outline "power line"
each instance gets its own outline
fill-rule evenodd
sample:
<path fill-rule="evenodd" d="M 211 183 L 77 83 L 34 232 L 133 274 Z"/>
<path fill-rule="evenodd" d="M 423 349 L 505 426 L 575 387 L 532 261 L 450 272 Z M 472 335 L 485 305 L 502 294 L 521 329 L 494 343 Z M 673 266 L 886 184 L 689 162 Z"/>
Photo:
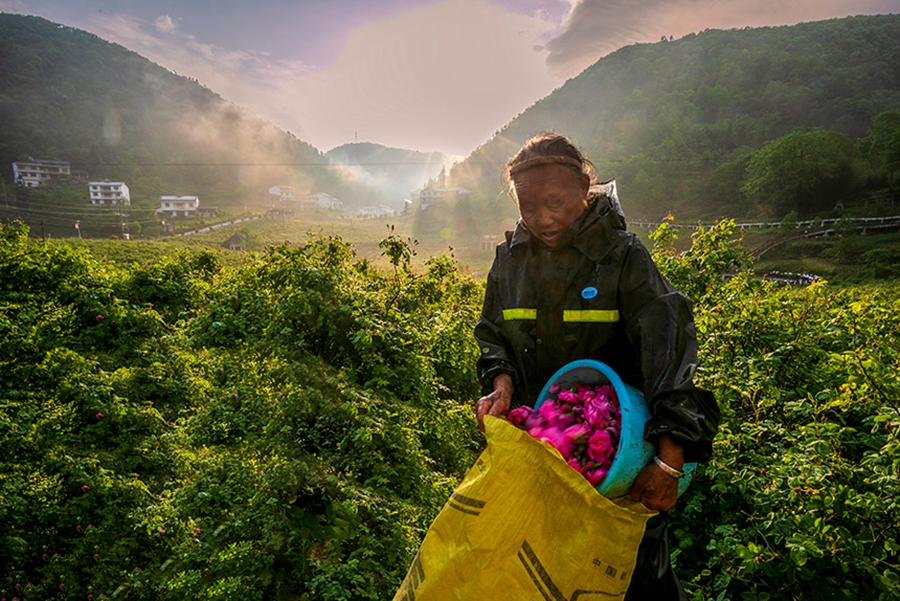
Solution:
<path fill-rule="evenodd" d="M 434 166 L 443 165 L 443 162 L 397 161 L 343 162 L 242 162 L 127 162 L 117 163 L 103 162 L 102 167 L 129 167 L 133 166 L 142 167 L 330 167 L 353 166 L 365 167 L 370 166 Z M 656 162 L 675 163 L 705 162 L 728 159 L 730 155 L 704 156 L 686 158 L 663 158 L 643 156 L 639 158 L 595 159 L 594 163 L 623 163 L 639 160 L 651 163 Z M 488 160 L 469 159 L 453 163 L 496 166 L 505 160 L 496 161 Z M 82 167 L 96 167 L 102 163 L 78 163 Z"/>
<path fill-rule="evenodd" d="M 43 212 L 51 213 L 55 215 L 66 215 L 90 217 L 102 217 L 112 215 L 116 215 L 120 212 L 124 212 L 130 215 L 143 213 L 144 214 L 155 213 L 155 209 L 137 208 L 133 209 L 117 208 L 115 213 L 111 211 L 95 211 L 90 208 L 82 211 L 75 207 L 62 207 L 44 204 L 29 203 L 27 206 L 18 206 L 0 207 L 0 210 L 6 209 L 12 211 Z"/>

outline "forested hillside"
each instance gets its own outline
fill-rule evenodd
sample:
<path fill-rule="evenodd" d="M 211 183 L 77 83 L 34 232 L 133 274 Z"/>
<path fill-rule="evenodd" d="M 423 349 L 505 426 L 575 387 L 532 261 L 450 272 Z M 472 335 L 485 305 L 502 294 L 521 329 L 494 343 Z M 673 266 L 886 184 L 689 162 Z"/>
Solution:
<path fill-rule="evenodd" d="M 798 208 L 768 205 L 769 196 L 747 187 L 747 168 L 754 154 L 766 145 L 796 131 L 812 132 L 804 146 L 814 158 L 792 166 L 795 171 L 816 173 L 815 182 L 801 182 L 801 193 L 818 193 L 808 213 L 831 209 L 837 201 L 882 194 L 900 163 L 900 115 L 882 120 L 891 122 L 893 169 L 886 165 L 871 144 L 853 145 L 869 135 L 877 115 L 900 108 L 900 14 L 849 18 L 781 27 L 733 30 L 708 30 L 676 40 L 628 46 L 608 55 L 514 119 L 452 172 L 456 183 L 477 190 L 484 199 L 494 199 L 501 187 L 498 171 L 525 139 L 544 130 L 553 130 L 572 136 L 595 162 L 603 179 L 616 177 L 628 217 L 658 220 L 671 210 L 679 217 L 768 215 L 778 217 Z"/>
<path fill-rule="evenodd" d="M 103 40 L 92 34 L 34 17 L 0 14 L 0 165 L 0 177 L 12 185 L 11 162 L 34 158 L 69 161 L 74 169 L 86 170 L 91 178 L 124 181 L 131 187 L 133 201 L 158 203 L 158 195 L 199 195 L 206 205 L 244 205 L 275 184 L 294 185 L 302 192 L 325 191 L 350 204 L 371 202 L 373 194 L 363 184 L 346 184 L 317 149 L 228 101 L 196 82 L 166 69 L 118 45 Z"/>
<path fill-rule="evenodd" d="M 571 135 L 597 164 L 601 179 L 616 177 L 628 218 L 657 221 L 671 211 L 681 220 L 722 217 L 779 219 L 793 213 L 805 218 L 831 213 L 833 208 L 896 202 L 900 169 L 900 15 L 849 18 L 784 27 L 702 32 L 676 40 L 629 46 L 607 56 L 520 115 L 452 171 L 450 184 L 474 191 L 473 206 L 447 208 L 444 220 L 459 212 L 482 215 L 473 234 L 498 233 L 502 219 L 516 216 L 512 203 L 497 203 L 502 165 L 525 139 L 547 128 Z M 155 233 L 159 226 L 153 215 L 160 194 L 197 194 L 203 204 L 243 211 L 273 184 L 289 184 L 301 191 L 325 191 L 349 205 L 397 203 L 421 182 L 392 163 L 422 162 L 424 177 L 435 156 L 364 144 L 345 145 L 325 154 L 236 106 L 206 88 L 93 35 L 38 18 L 2 14 L 0 28 L 0 177 L 12 185 L 11 162 L 29 157 L 66 160 L 96 179 L 124 180 L 131 188 L 134 207 L 128 219 Z M 39 192 L 30 200 L 14 199 L 34 228 L 58 206 L 69 212 L 64 218 L 43 220 L 54 235 L 70 235 L 84 197 L 80 188 L 70 194 Z M 364 171 L 323 166 L 329 159 L 346 164 L 360 157 L 373 164 Z M 386 194 L 373 191 L 369 184 L 380 185 Z"/>

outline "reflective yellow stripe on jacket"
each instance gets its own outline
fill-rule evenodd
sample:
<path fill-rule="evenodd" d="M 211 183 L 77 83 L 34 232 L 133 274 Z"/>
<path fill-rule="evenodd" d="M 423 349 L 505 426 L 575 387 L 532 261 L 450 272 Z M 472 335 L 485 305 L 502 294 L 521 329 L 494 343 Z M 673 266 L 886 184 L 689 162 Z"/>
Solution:
<path fill-rule="evenodd" d="M 563 322 L 595 322 L 610 323 L 619 321 L 619 310 L 565 310 L 563 313 Z"/>
<path fill-rule="evenodd" d="M 576 323 L 578 322 L 611 323 L 619 321 L 619 310 L 565 310 L 563 313 L 563 321 Z M 512 308 L 502 310 L 504 321 L 523 320 L 535 320 L 537 315 L 537 309 L 519 308 Z"/>
<path fill-rule="evenodd" d="M 503 317 L 505 321 L 520 320 L 532 320 L 536 319 L 537 312 L 536 309 L 518 308 L 513 308 L 511 309 L 505 309 L 502 311 Z"/>

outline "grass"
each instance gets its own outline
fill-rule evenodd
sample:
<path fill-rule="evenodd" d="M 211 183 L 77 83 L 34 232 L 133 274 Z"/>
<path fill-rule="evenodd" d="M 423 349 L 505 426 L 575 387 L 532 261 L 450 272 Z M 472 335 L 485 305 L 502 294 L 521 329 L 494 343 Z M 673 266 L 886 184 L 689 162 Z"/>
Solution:
<path fill-rule="evenodd" d="M 391 234 L 408 240 L 415 252 L 412 263 L 414 267 L 421 269 L 428 258 L 447 253 L 454 255 L 463 270 L 477 277 L 486 277 L 494 255 L 493 249 L 480 249 L 477 238 L 437 233 L 418 240 L 413 234 L 413 227 L 409 217 L 400 215 L 387 218 L 352 219 L 322 215 L 286 221 L 274 221 L 262 219 L 224 227 L 207 233 L 150 240 L 134 240 L 130 241 L 102 239 L 50 238 L 47 244 L 63 244 L 87 250 L 94 258 L 122 265 L 152 261 L 177 251 L 198 252 L 205 250 L 217 253 L 225 265 L 241 264 L 248 256 L 244 251 L 231 251 L 224 246 L 225 241 L 238 232 L 248 241 L 247 250 L 262 253 L 267 246 L 285 243 L 290 246 L 300 246 L 312 236 L 337 236 L 352 244 L 358 258 L 364 258 L 380 269 L 389 270 L 391 266 L 379 247 L 379 242 Z"/>
<path fill-rule="evenodd" d="M 494 256 L 493 246 L 481 247 L 479 236 L 437 227 L 418 232 L 410 214 L 378 218 L 350 218 L 322 213 L 306 215 L 287 221 L 258 220 L 225 227 L 207 233 L 153 240 L 80 240 L 76 238 L 53 239 L 49 242 L 87 248 L 94 257 L 122 264 L 155 260 L 178 249 L 196 252 L 203 249 L 219 253 L 224 265 L 237 265 L 246 260 L 247 253 L 225 249 L 224 242 L 235 233 L 243 234 L 251 251 L 262 252 L 266 246 L 285 243 L 291 246 L 302 245 L 311 235 L 336 236 L 352 244 L 359 258 L 364 258 L 379 268 L 389 270 L 391 266 L 379 247 L 379 242 L 392 233 L 409 241 L 415 252 L 412 263 L 415 268 L 421 269 L 428 258 L 450 252 L 464 270 L 479 278 L 486 277 Z M 858 283 L 872 277 L 867 270 L 862 257 L 867 251 L 878 248 L 900 249 L 900 231 L 876 234 L 794 240 L 778 246 L 765 254 L 756 264 L 756 271 L 779 271 L 819 275 L 834 282 Z M 774 229 L 744 231 L 742 244 L 750 250 L 770 241 L 792 236 L 793 232 Z M 686 248 L 690 245 L 690 230 L 680 230 L 678 246 Z M 633 230 L 647 246 L 651 246 L 646 229 Z M 498 236 L 514 224 L 509 222 L 496 226 Z"/>

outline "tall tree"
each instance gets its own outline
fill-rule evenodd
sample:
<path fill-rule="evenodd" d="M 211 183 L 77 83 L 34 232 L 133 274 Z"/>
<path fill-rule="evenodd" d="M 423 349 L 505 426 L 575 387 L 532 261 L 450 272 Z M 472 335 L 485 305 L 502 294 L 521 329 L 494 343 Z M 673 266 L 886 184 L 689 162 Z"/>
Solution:
<path fill-rule="evenodd" d="M 830 130 L 794 132 L 766 143 L 752 157 L 747 167 L 747 178 L 742 190 L 750 199 L 776 216 L 782 216 L 792 210 L 803 216 L 830 209 L 858 186 L 854 168 L 855 154 L 854 144 L 849 136 Z"/>
<path fill-rule="evenodd" d="M 861 140 L 864 155 L 868 158 L 874 167 L 886 175 L 889 186 L 893 187 L 896 176 L 900 175 L 900 111 L 893 110 L 881 113 L 874 118 L 867 137 Z"/>

